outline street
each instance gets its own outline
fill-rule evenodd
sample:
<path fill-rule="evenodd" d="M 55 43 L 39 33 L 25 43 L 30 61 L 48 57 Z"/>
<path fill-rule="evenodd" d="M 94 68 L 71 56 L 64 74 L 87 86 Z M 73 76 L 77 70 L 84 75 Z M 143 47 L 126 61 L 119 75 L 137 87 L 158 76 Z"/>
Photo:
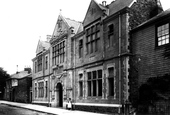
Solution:
<path fill-rule="evenodd" d="M 51 115 L 53 114 L 44 113 L 30 110 L 21 108 L 14 107 L 2 104 L 0 104 L 0 115 Z"/>

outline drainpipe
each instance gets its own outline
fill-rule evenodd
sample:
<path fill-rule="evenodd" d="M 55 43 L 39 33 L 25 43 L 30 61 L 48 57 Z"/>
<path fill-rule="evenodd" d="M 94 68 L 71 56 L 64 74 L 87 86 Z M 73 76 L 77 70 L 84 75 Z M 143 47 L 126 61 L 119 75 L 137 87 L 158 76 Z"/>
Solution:
<path fill-rule="evenodd" d="M 121 52 L 121 14 L 119 14 L 119 104 L 121 105 L 121 56 L 120 58 Z M 119 112 L 120 114 L 120 109 L 121 107 L 119 108 Z"/>
<path fill-rule="evenodd" d="M 75 77 L 76 73 L 75 75 L 76 70 L 75 72 L 76 63 L 75 65 L 76 59 L 76 54 L 75 56 L 76 52 L 75 54 L 76 50 L 76 41 L 74 37 L 73 40 L 74 40 L 73 43 L 74 47 L 73 51 L 73 54 L 74 58 L 73 56 L 74 60 L 74 70 L 73 74 L 74 72 L 73 76 L 74 82 L 73 81 L 73 86 L 74 100 L 74 108 L 72 109 L 75 109 L 76 96 L 74 95 L 76 94 L 75 89 L 76 89 L 75 86 L 76 86 L 75 83 Z"/>
<path fill-rule="evenodd" d="M 49 67 L 48 65 L 49 72 L 49 76 L 50 75 L 48 78 L 48 105 L 50 108 L 50 91 L 51 87 L 50 89 L 51 80 L 50 82 L 51 77 L 50 76 L 51 76 L 50 73 L 50 51 L 51 47 L 50 46 L 49 52 L 49 56 L 48 60 L 49 64 L 48 63 Z"/>

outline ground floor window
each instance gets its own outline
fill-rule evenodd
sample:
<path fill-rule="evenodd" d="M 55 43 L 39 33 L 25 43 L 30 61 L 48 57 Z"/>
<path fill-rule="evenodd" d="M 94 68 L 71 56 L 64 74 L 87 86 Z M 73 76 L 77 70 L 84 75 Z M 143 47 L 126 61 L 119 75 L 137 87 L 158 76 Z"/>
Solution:
<path fill-rule="evenodd" d="M 114 69 L 115 68 L 112 67 L 108 68 L 108 86 L 109 92 L 109 96 L 114 96 Z"/>
<path fill-rule="evenodd" d="M 87 80 L 88 90 L 87 88 L 88 92 L 88 96 L 102 96 L 102 70 L 94 70 L 96 71 L 87 72 Z"/>
<path fill-rule="evenodd" d="M 45 97 L 44 96 L 44 82 L 39 82 L 38 85 L 38 94 L 39 98 Z"/>

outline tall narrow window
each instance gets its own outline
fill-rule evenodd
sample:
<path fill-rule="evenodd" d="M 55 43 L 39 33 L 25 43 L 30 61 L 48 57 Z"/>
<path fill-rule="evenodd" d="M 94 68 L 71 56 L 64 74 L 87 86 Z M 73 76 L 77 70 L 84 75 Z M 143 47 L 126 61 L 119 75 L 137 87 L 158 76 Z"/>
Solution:
<path fill-rule="evenodd" d="M 37 98 L 37 83 L 35 83 L 35 98 Z"/>
<path fill-rule="evenodd" d="M 83 95 L 83 82 L 82 77 L 83 79 L 83 74 L 79 74 L 79 96 L 82 97 Z"/>
<path fill-rule="evenodd" d="M 48 69 L 48 56 L 46 56 L 45 59 L 45 69 Z"/>
<path fill-rule="evenodd" d="M 109 96 L 114 96 L 114 69 L 115 68 L 112 67 L 108 68 L 108 76 L 109 90 Z"/>
<path fill-rule="evenodd" d="M 95 82 L 97 82 L 96 78 L 97 79 L 96 71 L 94 71 L 92 72 L 93 78 L 92 82 L 93 86 L 93 96 L 96 96 L 97 92 L 97 85 L 96 87 L 97 83 Z"/>
<path fill-rule="evenodd" d="M 157 36 L 158 46 L 161 46 L 169 43 L 169 23 L 162 25 L 157 27 Z"/>
<path fill-rule="evenodd" d="M 45 81 L 45 91 L 46 93 L 45 94 L 46 99 L 48 95 L 48 81 Z"/>
<path fill-rule="evenodd" d="M 102 96 L 102 70 L 98 70 L 98 96 Z"/>
<path fill-rule="evenodd" d="M 37 62 L 35 60 L 35 66 L 34 64 L 35 69 L 34 69 L 36 74 L 37 70 Z"/>
<path fill-rule="evenodd" d="M 38 65 L 37 63 L 38 67 L 38 72 L 42 70 L 42 55 L 39 55 L 38 58 Z"/>
<path fill-rule="evenodd" d="M 91 76 L 91 72 L 89 72 L 88 71 L 87 76 L 88 82 L 87 80 L 88 84 L 88 96 L 92 96 L 91 93 L 91 87 L 92 89 L 91 84 L 91 79 L 92 81 Z"/>
<path fill-rule="evenodd" d="M 81 40 L 83 39 L 79 40 L 79 57 L 80 59 L 83 55 L 83 40 Z"/>
<path fill-rule="evenodd" d="M 113 46 L 113 41 L 114 29 L 114 25 L 112 24 L 108 26 L 108 41 L 109 47 Z"/>

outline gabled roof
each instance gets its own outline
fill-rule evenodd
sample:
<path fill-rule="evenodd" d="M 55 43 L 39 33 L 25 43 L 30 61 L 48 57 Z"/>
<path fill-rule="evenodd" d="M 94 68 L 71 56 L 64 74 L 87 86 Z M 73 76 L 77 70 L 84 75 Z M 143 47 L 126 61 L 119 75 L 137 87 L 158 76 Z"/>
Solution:
<path fill-rule="evenodd" d="M 151 24 L 155 22 L 162 21 L 163 18 L 164 20 L 167 15 L 170 19 L 170 8 L 168 9 L 165 11 L 164 11 L 156 16 L 146 21 L 138 26 L 132 30 L 130 31 L 133 31 L 145 26 Z"/>
<path fill-rule="evenodd" d="M 54 30 L 52 36 L 54 37 L 51 39 L 55 39 L 55 37 L 65 33 L 67 33 L 67 31 L 71 28 L 75 29 L 74 30 L 74 32 L 76 35 L 79 30 L 79 26 L 83 25 L 81 24 L 83 23 L 67 18 L 65 18 L 64 15 L 63 17 L 61 13 L 60 13 L 57 20 Z M 58 28 L 58 22 L 61 21 L 62 19 L 62 27 L 60 28 Z"/>
<path fill-rule="evenodd" d="M 50 48 L 50 43 L 46 41 L 39 40 L 38 43 L 36 51 L 36 55 L 37 54 L 43 51 L 44 49 L 47 50 Z"/>
<path fill-rule="evenodd" d="M 126 7 L 130 7 L 136 0 L 115 0 L 117 1 L 113 1 L 109 6 L 109 15 L 111 15 L 121 10 Z"/>
<path fill-rule="evenodd" d="M 11 79 L 20 79 L 28 76 L 29 75 L 31 74 L 28 74 L 28 71 L 21 71 L 17 73 L 11 75 Z"/>
<path fill-rule="evenodd" d="M 108 9 L 102 5 L 97 3 L 95 0 L 91 0 L 90 4 L 86 13 L 85 17 L 83 21 L 83 25 L 85 26 L 92 22 L 93 21 L 99 18 L 103 15 L 103 12 L 106 12 L 104 11 Z"/>
<path fill-rule="evenodd" d="M 79 30 L 80 28 L 81 25 L 82 27 L 82 23 L 74 20 L 68 19 L 70 18 L 65 18 L 65 20 L 67 23 L 70 29 L 70 27 L 71 27 L 75 28 L 74 29 L 76 35 Z"/>

